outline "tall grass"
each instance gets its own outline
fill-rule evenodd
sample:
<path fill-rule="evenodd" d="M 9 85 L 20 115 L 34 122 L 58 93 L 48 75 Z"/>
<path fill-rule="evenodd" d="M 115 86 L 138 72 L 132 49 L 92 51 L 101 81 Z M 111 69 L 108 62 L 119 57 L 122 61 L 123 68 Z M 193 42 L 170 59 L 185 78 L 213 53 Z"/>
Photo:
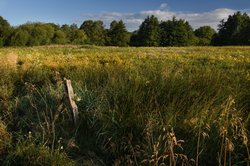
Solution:
<path fill-rule="evenodd" d="M 0 84 L 1 96 L 0 101 L 1 119 L 7 127 L 7 135 L 11 135 L 10 145 L 6 146 L 6 153 L 1 156 L 1 160 L 13 163 L 20 161 L 27 162 L 26 158 L 32 157 L 33 152 L 45 160 L 47 165 L 57 162 L 59 166 L 69 162 L 75 165 L 190 165 L 249 165 L 249 140 L 250 80 L 250 47 L 215 47 L 163 48 L 125 48 L 103 47 L 84 48 L 37 48 L 7 49 L 1 50 L 1 56 L 14 51 L 18 56 L 17 72 L 1 67 L 1 80 Z M 64 77 L 71 79 L 80 113 L 80 124 L 75 130 L 67 105 L 63 100 L 64 92 L 62 81 Z M 32 141 L 27 137 L 28 132 L 32 133 Z M 58 158 L 62 158 L 65 163 L 59 162 Z M 23 146 L 30 148 L 28 153 Z"/>

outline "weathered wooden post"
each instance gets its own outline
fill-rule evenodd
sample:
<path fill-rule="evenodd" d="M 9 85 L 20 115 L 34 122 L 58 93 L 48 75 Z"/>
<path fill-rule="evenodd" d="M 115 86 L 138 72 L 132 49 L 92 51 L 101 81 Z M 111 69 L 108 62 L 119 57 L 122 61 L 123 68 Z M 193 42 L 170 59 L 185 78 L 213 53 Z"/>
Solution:
<path fill-rule="evenodd" d="M 64 79 L 65 89 L 66 93 L 66 97 L 69 103 L 70 111 L 71 109 L 73 119 L 74 121 L 75 127 L 78 127 L 79 119 L 79 115 L 78 108 L 75 101 L 75 96 L 71 82 L 72 81 L 65 78 Z"/>

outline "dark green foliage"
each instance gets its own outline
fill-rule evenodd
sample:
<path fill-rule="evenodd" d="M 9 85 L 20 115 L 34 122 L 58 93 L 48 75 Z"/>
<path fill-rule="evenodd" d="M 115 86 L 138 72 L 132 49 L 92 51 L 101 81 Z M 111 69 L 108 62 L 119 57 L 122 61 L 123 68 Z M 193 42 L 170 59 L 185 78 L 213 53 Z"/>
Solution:
<path fill-rule="evenodd" d="M 67 40 L 66 41 L 66 36 L 64 32 L 61 30 L 57 30 L 56 32 L 55 30 L 54 36 L 52 41 L 54 42 L 52 43 L 59 44 L 65 44 Z"/>
<path fill-rule="evenodd" d="M 128 46 L 126 45 L 135 46 L 184 46 L 197 45 L 201 46 L 214 45 L 250 45 L 250 17 L 245 13 L 237 12 L 236 14 L 230 15 L 226 21 L 222 20 L 219 25 L 218 34 L 209 26 L 202 26 L 194 31 L 188 22 L 182 19 L 177 20 L 174 16 L 172 20 L 163 21 L 159 22 L 158 18 L 154 16 L 149 16 L 143 21 L 138 30 L 134 31 L 133 33 L 127 32 L 126 27 L 122 20 L 111 22 L 109 29 L 105 29 L 102 21 L 85 20 L 79 28 L 76 24 L 69 25 L 65 24 L 60 27 L 60 26 L 53 23 L 31 23 L 31 22 L 12 28 L 6 20 L 0 16 L 0 47 L 5 46 L 34 46 L 54 44 L 72 44 L 81 45 L 86 44 L 102 46 L 106 45 L 111 46 Z"/>
<path fill-rule="evenodd" d="M 0 15 L 0 47 L 5 46 L 7 44 L 7 40 L 9 36 L 10 35 L 12 30 L 10 26 L 10 25 L 7 20 L 6 20 L 2 17 Z"/>
<path fill-rule="evenodd" d="M 246 38 L 248 35 L 245 36 L 244 33 L 248 34 L 249 32 L 248 26 L 250 19 L 250 18 L 246 13 L 242 14 L 241 12 L 237 12 L 236 14 L 230 15 L 226 21 L 222 20 L 220 24 L 219 25 L 219 30 L 218 34 L 214 40 L 214 45 L 245 45 L 249 44 L 249 37 L 247 40 Z"/>
<path fill-rule="evenodd" d="M 26 45 L 33 46 L 44 45 L 51 44 L 52 42 L 52 38 L 54 37 L 55 27 L 57 27 L 53 24 L 49 23 L 27 23 L 22 25 L 16 29 L 14 30 L 17 31 L 24 31 L 28 32 L 29 36 L 29 40 L 26 44 Z M 15 35 L 14 37 L 12 36 L 16 34 L 14 32 L 10 38 L 15 38 Z M 20 44 L 16 43 L 14 43 L 18 46 L 20 46 Z M 13 41 L 12 44 L 13 46 Z"/>
<path fill-rule="evenodd" d="M 15 30 L 13 34 L 11 36 L 9 45 L 12 46 L 26 46 L 29 40 L 30 36 L 27 30 L 19 28 L 20 29 Z"/>
<path fill-rule="evenodd" d="M 71 29 L 69 25 L 67 24 L 65 24 L 61 26 L 61 31 L 62 29 L 67 36 L 68 39 L 70 36 Z M 78 28 L 77 27 L 77 29 L 78 29 Z"/>
<path fill-rule="evenodd" d="M 133 31 L 130 38 L 130 42 L 129 45 L 132 46 L 139 46 L 138 39 L 138 31 L 134 31 L 134 33 Z"/>
<path fill-rule="evenodd" d="M 140 26 L 140 27 L 137 34 L 137 40 L 136 45 L 141 46 L 159 46 L 160 38 L 160 30 L 159 23 L 158 19 L 155 16 L 151 15 L 153 16 L 148 16 Z"/>
<path fill-rule="evenodd" d="M 108 31 L 108 43 L 107 43 L 108 45 L 117 46 L 127 46 L 128 44 L 129 38 L 128 33 L 126 29 L 125 25 L 121 19 L 119 22 L 115 21 L 111 22 L 110 27 L 110 29 Z"/>
<path fill-rule="evenodd" d="M 87 36 L 84 31 L 85 30 L 78 29 L 78 28 L 76 24 L 73 24 L 69 26 L 69 25 L 66 24 L 61 27 L 61 28 L 66 35 L 67 39 L 67 43 L 77 44 L 78 45 L 85 44 L 87 40 Z"/>
<path fill-rule="evenodd" d="M 76 164 L 71 160 L 70 160 L 66 154 L 67 153 L 60 152 L 58 149 L 56 152 L 52 153 L 51 152 L 48 148 L 44 147 L 41 145 L 37 145 L 33 143 L 26 140 L 21 140 L 24 142 L 21 142 L 17 145 L 16 146 L 14 150 L 9 152 L 9 155 L 4 159 L 5 158 L 0 158 L 1 165 L 4 166 L 14 165 L 17 166 L 25 166 L 23 165 L 32 166 L 58 166 L 62 166 L 66 165 L 70 166 L 74 166 Z"/>
<path fill-rule="evenodd" d="M 84 30 L 88 38 L 87 43 L 88 41 L 88 44 L 98 45 L 103 46 L 101 45 L 105 45 L 106 35 L 103 23 L 102 21 L 98 21 L 86 20 L 88 21 L 84 21 L 82 25 L 81 24 L 80 29 Z"/>
<path fill-rule="evenodd" d="M 72 34 L 72 30 L 68 24 L 65 24 L 61 26 L 61 30 L 65 33 L 67 39 L 67 43 L 70 43 Z"/>
<path fill-rule="evenodd" d="M 206 45 L 210 45 L 211 43 L 211 41 L 215 33 L 216 33 L 214 29 L 209 26 L 203 26 L 199 28 L 194 31 L 195 36 L 199 38 L 198 39 L 197 45 L 206 46 Z"/>
<path fill-rule="evenodd" d="M 43 28 L 38 24 L 36 26 L 35 24 L 32 30 L 31 29 L 31 34 L 29 34 L 33 37 L 31 37 L 28 44 L 31 46 L 33 46 L 44 45 L 48 43 L 48 39 L 46 37 L 47 34 L 45 29 Z"/>
<path fill-rule="evenodd" d="M 185 46 L 192 45 L 194 41 L 194 37 L 193 33 L 192 28 L 189 24 L 189 23 L 184 20 L 180 19 L 181 20 L 176 20 L 175 16 L 172 20 L 165 21 L 161 22 L 160 26 L 161 30 L 161 36 L 160 45 L 163 46 Z"/>
<path fill-rule="evenodd" d="M 73 29 L 71 33 L 72 35 L 70 39 L 72 40 L 70 40 L 72 44 L 76 44 L 80 45 L 85 44 L 87 40 L 87 36 L 84 31 L 84 30 L 77 29 Z"/>
<path fill-rule="evenodd" d="M 47 23 L 40 25 L 42 29 L 43 28 L 46 32 L 46 43 L 43 44 L 48 44 L 52 43 L 52 39 L 54 36 L 54 34 L 56 30 L 60 30 L 59 27 L 58 27 L 55 25 L 51 23 Z"/>
<path fill-rule="evenodd" d="M 238 37 L 239 39 L 238 43 L 242 45 L 250 45 L 250 18 L 248 18 L 244 23 L 244 25 L 242 25 L 242 28 L 238 35 L 240 36 Z"/>

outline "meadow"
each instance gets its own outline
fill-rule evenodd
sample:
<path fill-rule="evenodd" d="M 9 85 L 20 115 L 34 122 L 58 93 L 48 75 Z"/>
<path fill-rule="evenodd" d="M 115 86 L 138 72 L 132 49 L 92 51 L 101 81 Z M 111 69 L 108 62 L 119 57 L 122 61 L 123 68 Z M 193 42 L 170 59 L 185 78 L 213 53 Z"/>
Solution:
<path fill-rule="evenodd" d="M 250 47 L 157 47 L 144 48 L 126 47 L 122 48 L 110 47 L 83 46 L 81 47 L 44 47 L 4 48 L 0 49 L 0 159 L 1 165 L 89 165 L 106 166 L 113 165 L 150 165 L 155 166 L 162 165 L 220 165 L 250 165 L 249 147 L 250 109 Z M 79 112 L 79 124 L 74 125 L 71 114 L 67 105 L 63 100 L 65 91 L 63 82 L 64 78 L 70 79 L 75 93 L 75 99 Z"/>

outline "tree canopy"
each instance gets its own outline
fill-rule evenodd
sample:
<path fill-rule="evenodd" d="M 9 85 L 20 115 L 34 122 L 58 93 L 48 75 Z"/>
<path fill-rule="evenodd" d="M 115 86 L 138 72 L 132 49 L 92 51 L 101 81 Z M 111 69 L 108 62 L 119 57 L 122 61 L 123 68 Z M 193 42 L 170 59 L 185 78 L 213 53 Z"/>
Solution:
<path fill-rule="evenodd" d="M 214 29 L 209 26 L 203 26 L 199 28 L 194 31 L 195 36 L 198 38 L 197 45 L 203 46 L 210 45 L 211 43 L 211 41 L 216 32 L 215 31 Z"/>
<path fill-rule="evenodd" d="M 178 20 L 177 20 L 174 16 L 172 20 L 170 20 L 161 22 L 160 27 L 161 34 L 160 41 L 160 45 L 163 46 L 185 46 L 192 45 L 194 41 L 194 36 L 192 28 L 189 24 L 189 23 L 182 19 Z"/>
<path fill-rule="evenodd" d="M 0 15 L 0 47 L 5 46 L 7 42 L 8 38 L 10 35 L 12 30 L 10 25 L 7 20 L 6 20 L 2 17 Z"/>
<path fill-rule="evenodd" d="M 160 30 L 158 18 L 152 15 L 153 16 L 148 16 L 142 23 L 139 28 L 138 32 L 137 33 L 137 44 L 140 46 L 159 46 L 160 36 Z"/>
<path fill-rule="evenodd" d="M 88 44 L 101 45 L 99 46 L 105 45 L 106 36 L 103 22 L 102 21 L 98 21 L 88 20 L 86 21 L 84 21 L 80 27 L 80 29 L 84 30 L 88 38 L 87 41 Z"/>
<path fill-rule="evenodd" d="M 110 25 L 110 29 L 108 31 L 107 36 L 108 34 L 107 45 L 120 46 L 127 46 L 129 41 L 129 37 L 128 33 L 126 29 L 126 27 L 122 20 L 118 21 L 114 21 L 116 20 L 112 21 Z"/>
<path fill-rule="evenodd" d="M 222 20 L 219 25 L 219 31 L 215 38 L 213 42 L 215 46 L 216 45 L 245 45 L 249 44 L 249 31 L 250 31 L 249 27 L 250 17 L 245 13 L 237 12 L 234 14 L 229 16 L 227 20 Z"/>
<path fill-rule="evenodd" d="M 12 46 L 26 46 L 29 40 L 30 36 L 28 31 L 26 30 L 24 30 L 20 28 L 19 28 L 15 31 L 14 31 L 10 39 L 10 43 L 8 43 Z"/>
<path fill-rule="evenodd" d="M 77 24 L 70 24 L 72 25 L 65 24 L 61 26 L 53 23 L 29 22 L 13 28 L 4 18 L 0 16 L 0 47 L 7 46 L 34 46 L 54 44 L 72 44 L 81 45 L 86 44 L 102 46 L 106 45 L 109 46 L 166 46 L 182 46 L 197 45 L 201 46 L 214 45 L 250 45 L 250 17 L 245 13 L 237 12 L 232 15 L 229 15 L 226 20 L 221 20 L 218 26 L 218 32 L 209 26 L 201 26 L 194 31 L 188 21 L 181 19 L 176 19 L 174 16 L 171 20 L 159 21 L 158 18 L 153 15 L 146 17 L 139 27 L 139 29 L 132 32 L 128 32 L 124 23 L 122 20 L 113 20 L 110 24 L 109 28 L 105 29 L 104 23 L 100 20 L 95 21 L 93 20 L 85 20 L 78 29 Z"/>

